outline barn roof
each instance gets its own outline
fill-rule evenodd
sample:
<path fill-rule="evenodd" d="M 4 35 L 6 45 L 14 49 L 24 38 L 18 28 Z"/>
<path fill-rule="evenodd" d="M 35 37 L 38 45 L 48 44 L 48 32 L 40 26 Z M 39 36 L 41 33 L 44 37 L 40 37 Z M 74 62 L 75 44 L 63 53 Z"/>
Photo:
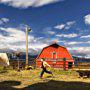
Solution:
<path fill-rule="evenodd" d="M 43 48 L 44 49 L 51 46 L 52 47 L 56 48 L 60 47 L 67 48 L 56 43 L 54 43 L 50 45 Z"/>

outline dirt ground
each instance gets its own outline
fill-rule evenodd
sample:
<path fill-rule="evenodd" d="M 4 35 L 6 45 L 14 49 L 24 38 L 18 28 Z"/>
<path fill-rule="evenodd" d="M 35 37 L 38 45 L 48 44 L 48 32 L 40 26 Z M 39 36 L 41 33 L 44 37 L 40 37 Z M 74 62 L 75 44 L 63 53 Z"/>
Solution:
<path fill-rule="evenodd" d="M 42 80 L 41 78 L 40 80 L 39 76 L 41 69 L 35 69 L 33 70 L 23 70 L 19 72 L 14 70 L 8 70 L 0 72 L 0 90 L 90 90 L 90 78 L 85 78 L 87 77 L 81 78 L 79 77 L 78 73 L 74 70 L 65 71 L 57 69 L 50 69 L 53 73 L 54 76 L 49 75 L 45 73 Z"/>

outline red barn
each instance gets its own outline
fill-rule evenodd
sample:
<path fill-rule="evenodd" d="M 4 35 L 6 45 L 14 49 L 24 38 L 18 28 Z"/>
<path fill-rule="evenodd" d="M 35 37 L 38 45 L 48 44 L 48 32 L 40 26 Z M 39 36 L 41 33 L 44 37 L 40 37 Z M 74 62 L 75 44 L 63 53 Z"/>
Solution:
<path fill-rule="evenodd" d="M 71 55 L 67 49 L 65 48 L 67 47 L 61 46 L 60 46 L 56 43 L 54 43 L 44 48 L 43 49 L 36 59 L 36 67 L 40 67 L 41 65 L 41 61 L 40 60 L 41 58 L 45 58 L 46 62 L 50 64 L 52 67 L 57 68 L 62 68 L 66 70 L 71 69 L 72 69 L 74 65 L 74 61 Z"/>

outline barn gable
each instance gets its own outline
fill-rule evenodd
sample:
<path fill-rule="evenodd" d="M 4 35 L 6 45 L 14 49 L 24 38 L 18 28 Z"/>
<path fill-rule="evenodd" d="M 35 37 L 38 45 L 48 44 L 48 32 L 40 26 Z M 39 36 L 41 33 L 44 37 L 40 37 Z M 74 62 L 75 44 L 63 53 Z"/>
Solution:
<path fill-rule="evenodd" d="M 43 49 L 39 55 L 38 55 L 37 59 L 42 58 L 42 57 L 45 58 L 52 58 L 52 56 L 50 56 L 54 53 L 57 53 L 57 58 L 65 58 L 66 57 L 68 59 L 73 59 L 69 52 L 68 51 L 64 46 L 61 46 L 56 43 L 55 43 L 53 44 L 52 44 L 44 48 Z M 43 54 L 44 54 L 44 55 L 43 56 Z"/>

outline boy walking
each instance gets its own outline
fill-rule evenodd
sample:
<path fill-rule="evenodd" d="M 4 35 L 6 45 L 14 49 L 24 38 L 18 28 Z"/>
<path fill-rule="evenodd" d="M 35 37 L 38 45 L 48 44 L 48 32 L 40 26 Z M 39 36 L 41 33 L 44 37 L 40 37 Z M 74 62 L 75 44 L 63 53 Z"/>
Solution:
<path fill-rule="evenodd" d="M 51 67 L 45 60 L 43 57 L 41 60 L 42 64 L 41 65 L 42 70 L 40 74 L 40 78 L 42 78 L 44 73 L 44 72 L 50 74 L 54 75 L 52 73 L 52 72 L 47 70 L 46 67 L 48 67 L 46 66 Z"/>

